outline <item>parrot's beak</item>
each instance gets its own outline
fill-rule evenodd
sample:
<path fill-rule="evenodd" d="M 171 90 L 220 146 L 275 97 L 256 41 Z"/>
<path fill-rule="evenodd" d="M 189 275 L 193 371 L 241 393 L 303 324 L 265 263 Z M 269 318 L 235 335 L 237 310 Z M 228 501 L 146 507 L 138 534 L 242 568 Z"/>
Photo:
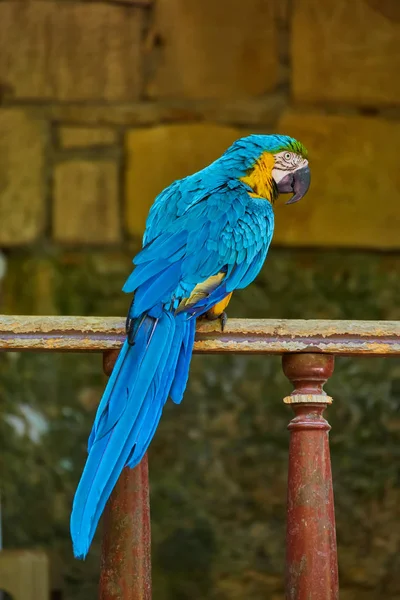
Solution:
<path fill-rule="evenodd" d="M 293 192 L 293 196 L 285 204 L 291 204 L 300 200 L 307 192 L 310 186 L 311 176 L 309 167 L 305 166 L 284 176 L 277 185 L 279 193 L 289 193 Z"/>

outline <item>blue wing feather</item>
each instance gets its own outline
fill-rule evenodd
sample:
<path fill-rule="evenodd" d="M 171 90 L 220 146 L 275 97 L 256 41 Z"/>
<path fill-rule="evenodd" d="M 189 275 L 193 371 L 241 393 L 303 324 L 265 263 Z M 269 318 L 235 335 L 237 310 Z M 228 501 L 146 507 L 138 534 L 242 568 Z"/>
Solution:
<path fill-rule="evenodd" d="M 181 265 L 179 261 L 171 264 L 162 272 L 152 277 L 137 288 L 136 292 L 134 305 L 132 313 L 133 317 L 138 317 L 144 312 L 160 302 L 165 297 L 171 293 L 176 288 L 181 272 Z"/>
<path fill-rule="evenodd" d="M 135 467 L 143 456 L 155 432 L 168 396 L 176 403 L 180 403 L 186 386 L 195 334 L 196 317 L 206 312 L 233 290 L 246 286 L 255 278 L 264 261 L 273 233 L 273 211 L 269 202 L 249 196 L 250 188 L 237 179 L 239 164 L 244 175 L 250 165 L 247 149 L 238 144 L 235 155 L 230 155 L 230 162 L 213 164 L 197 174 L 176 182 L 159 195 L 150 211 L 143 240 L 143 249 L 134 259 L 135 268 L 124 286 L 124 291 L 135 294 L 129 317 L 135 320 L 133 344 L 125 342 L 100 403 L 88 444 L 89 455 L 75 497 L 70 523 L 75 555 L 81 557 L 86 555 L 104 506 L 124 466 Z M 176 315 L 175 310 L 182 300 L 189 297 L 196 285 L 221 272 L 226 276 L 208 295 Z"/>

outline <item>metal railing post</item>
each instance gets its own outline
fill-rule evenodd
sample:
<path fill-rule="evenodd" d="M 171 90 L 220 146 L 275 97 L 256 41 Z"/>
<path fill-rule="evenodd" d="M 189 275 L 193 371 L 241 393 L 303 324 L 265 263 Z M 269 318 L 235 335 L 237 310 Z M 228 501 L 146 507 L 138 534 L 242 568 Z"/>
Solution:
<path fill-rule="evenodd" d="M 99 596 L 100 600 L 151 600 L 152 595 L 151 584 L 151 537 L 150 510 L 147 454 L 135 469 L 125 468 L 122 473 L 111 495 L 104 512 L 104 522 Z M 104 352 L 104 370 L 106 374 L 110 375 L 119 351 Z"/>
<path fill-rule="evenodd" d="M 288 477 L 286 553 L 286 572 L 285 583 L 287 600 L 337 600 L 339 596 L 336 537 L 332 480 L 328 433 L 331 425 L 323 418 L 323 412 L 332 399 L 323 392 L 323 385 L 332 374 L 334 367 L 334 357 L 321 354 L 285 354 L 283 358 L 283 371 L 294 386 L 292 394 L 284 399 L 285 403 L 290 404 L 296 415 L 289 424 L 290 438 Z"/>

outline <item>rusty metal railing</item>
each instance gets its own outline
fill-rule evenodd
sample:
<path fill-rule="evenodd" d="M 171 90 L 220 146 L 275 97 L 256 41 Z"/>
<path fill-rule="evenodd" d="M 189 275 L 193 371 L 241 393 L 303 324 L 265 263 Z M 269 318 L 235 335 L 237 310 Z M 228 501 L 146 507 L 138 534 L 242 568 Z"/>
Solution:
<path fill-rule="evenodd" d="M 323 390 L 323 385 L 333 373 L 335 356 L 400 356 L 400 322 L 356 321 L 250 320 L 230 319 L 223 334 L 215 323 L 201 322 L 197 329 L 195 352 L 208 353 L 258 353 L 283 355 L 283 371 L 295 389 L 283 402 L 292 406 L 295 416 L 288 425 L 290 433 L 287 508 L 286 563 L 286 599 L 291 600 L 336 600 L 339 594 L 334 506 L 328 434 L 330 426 L 322 414 L 332 400 Z M 151 600 L 150 513 L 147 456 L 137 468 L 124 470 L 112 494 L 105 511 L 100 587 L 100 600 Z M 0 351 L 36 351 L 103 352 L 104 371 L 110 375 L 124 337 L 125 320 L 118 318 L 0 316 Z"/>

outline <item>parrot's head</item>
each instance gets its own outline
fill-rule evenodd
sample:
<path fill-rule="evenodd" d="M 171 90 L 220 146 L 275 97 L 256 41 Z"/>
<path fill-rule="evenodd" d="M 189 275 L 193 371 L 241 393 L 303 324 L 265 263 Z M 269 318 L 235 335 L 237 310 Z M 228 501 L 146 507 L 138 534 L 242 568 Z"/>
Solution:
<path fill-rule="evenodd" d="M 292 193 L 292 197 L 288 200 L 287 204 L 295 203 L 305 195 L 309 188 L 311 176 L 309 168 L 306 148 L 298 141 L 291 137 L 282 135 L 250 135 L 235 142 L 227 152 L 234 165 L 240 172 L 240 180 L 250 186 L 255 194 L 273 202 L 280 193 Z"/>
<path fill-rule="evenodd" d="M 272 178 L 276 186 L 278 193 L 293 193 L 292 197 L 285 204 L 291 204 L 296 202 L 302 198 L 307 192 L 310 186 L 311 176 L 308 161 L 306 148 L 299 142 L 295 139 L 284 136 L 277 136 L 284 138 L 285 142 L 283 147 L 273 151 L 274 165 L 272 169 Z"/>

